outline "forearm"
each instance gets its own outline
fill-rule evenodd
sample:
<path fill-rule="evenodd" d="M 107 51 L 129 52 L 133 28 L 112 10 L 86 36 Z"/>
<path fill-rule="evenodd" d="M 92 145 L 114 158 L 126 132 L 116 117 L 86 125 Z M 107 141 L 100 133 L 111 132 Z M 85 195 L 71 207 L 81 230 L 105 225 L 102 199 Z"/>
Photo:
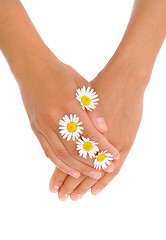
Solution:
<path fill-rule="evenodd" d="M 44 52 L 49 50 L 48 49 L 40 37 L 36 30 L 22 5 L 19 0 L 0 0 L 0 49 L 3 53 L 10 66 L 12 71 L 15 72 L 18 67 L 23 65 L 25 61 L 29 58 L 34 59 L 38 51 L 38 56 Z"/>
<path fill-rule="evenodd" d="M 127 69 L 135 72 L 137 74 L 147 76 L 151 73 L 155 60 L 165 38 L 166 32 L 166 0 L 135 0 L 135 1 L 131 17 L 125 33 L 123 38 L 114 56 L 110 61 L 106 67 L 112 66 L 111 62 L 115 61 L 121 62 L 121 66 L 129 68 Z"/>

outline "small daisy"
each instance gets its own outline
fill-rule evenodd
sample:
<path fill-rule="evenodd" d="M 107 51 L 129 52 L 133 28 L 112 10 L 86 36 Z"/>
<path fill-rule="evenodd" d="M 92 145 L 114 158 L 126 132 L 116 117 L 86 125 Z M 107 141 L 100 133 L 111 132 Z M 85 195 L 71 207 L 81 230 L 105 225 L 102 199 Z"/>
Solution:
<path fill-rule="evenodd" d="M 98 95 L 95 91 L 94 93 L 94 89 L 91 89 L 91 91 L 89 86 L 87 89 L 87 91 L 84 85 L 81 89 L 77 89 L 76 92 L 76 99 L 81 103 L 83 110 L 86 109 L 91 111 L 95 108 L 98 103 L 96 102 L 99 100 Z"/>
<path fill-rule="evenodd" d="M 88 153 L 90 158 L 95 157 L 95 155 L 99 150 L 97 146 L 95 145 L 99 144 L 93 141 L 89 141 L 91 140 L 88 138 L 81 137 L 83 138 L 81 139 L 77 139 L 79 140 L 75 143 L 77 143 L 77 148 L 75 149 L 79 151 L 79 155 L 82 156 L 82 154 L 85 159 L 87 158 L 87 155 Z"/>
<path fill-rule="evenodd" d="M 103 151 L 99 153 L 98 154 L 94 162 L 94 167 L 97 171 L 97 169 L 101 170 L 101 168 L 103 169 L 107 168 L 107 165 L 106 164 L 110 165 L 112 163 L 109 161 L 113 160 L 113 155 L 109 154 L 111 153 L 105 153 L 108 151 Z"/>
<path fill-rule="evenodd" d="M 71 140 L 72 137 L 73 142 L 74 140 L 79 138 L 80 134 L 82 134 L 82 130 L 85 129 L 81 126 L 79 126 L 83 123 L 81 122 L 79 122 L 79 117 L 75 116 L 77 115 L 75 113 L 73 117 L 71 113 L 69 118 L 66 114 L 63 118 L 64 119 L 59 121 L 60 128 L 59 126 L 60 132 L 60 133 L 63 137 L 64 139 L 67 138 L 67 141 Z"/>

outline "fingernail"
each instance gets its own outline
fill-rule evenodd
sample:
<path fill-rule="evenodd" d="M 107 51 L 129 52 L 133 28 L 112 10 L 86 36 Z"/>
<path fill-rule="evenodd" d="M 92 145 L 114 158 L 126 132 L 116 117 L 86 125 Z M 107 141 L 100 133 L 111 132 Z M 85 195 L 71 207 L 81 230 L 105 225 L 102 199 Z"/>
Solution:
<path fill-rule="evenodd" d="M 106 124 L 104 118 L 100 117 L 96 119 L 97 124 L 98 128 L 102 130 L 104 132 L 106 132 L 108 129 Z"/>
<path fill-rule="evenodd" d="M 105 170 L 106 172 L 110 172 L 110 173 L 114 171 L 114 164 L 112 162 L 110 165 L 109 164 Z"/>
<path fill-rule="evenodd" d="M 69 173 L 72 177 L 76 178 L 76 179 L 80 177 L 80 173 L 73 171 L 69 172 Z"/>
<path fill-rule="evenodd" d="M 51 190 L 51 192 L 55 193 L 58 192 L 59 188 L 58 186 L 54 186 Z"/>
<path fill-rule="evenodd" d="M 119 160 L 120 156 L 120 154 L 117 154 L 113 156 L 114 161 L 115 160 Z"/>
<path fill-rule="evenodd" d="M 101 173 L 99 172 L 93 171 L 88 175 L 91 177 L 97 179 L 101 178 Z"/>
<path fill-rule="evenodd" d="M 92 194 L 94 195 L 98 195 L 102 190 L 103 189 L 97 189 L 93 191 Z"/>
<path fill-rule="evenodd" d="M 60 199 L 61 201 L 65 201 L 68 197 L 68 195 L 64 195 L 60 197 Z"/>
<path fill-rule="evenodd" d="M 83 196 L 80 194 L 76 194 L 72 195 L 72 200 L 76 201 L 77 200 L 78 200 Z"/>

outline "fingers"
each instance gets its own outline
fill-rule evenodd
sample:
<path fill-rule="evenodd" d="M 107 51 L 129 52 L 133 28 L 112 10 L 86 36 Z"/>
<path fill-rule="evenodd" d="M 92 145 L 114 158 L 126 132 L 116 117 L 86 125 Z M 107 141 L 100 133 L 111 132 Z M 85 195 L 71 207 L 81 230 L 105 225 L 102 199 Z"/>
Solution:
<path fill-rule="evenodd" d="M 86 176 L 81 174 L 81 175 L 77 180 L 70 176 L 67 177 L 61 187 L 58 193 L 58 198 L 63 201 L 67 199 L 70 194 L 72 193 L 73 189 L 75 189 L 86 177 Z"/>
<path fill-rule="evenodd" d="M 74 178 L 63 173 L 60 170 L 56 169 L 52 177 L 50 184 L 50 188 L 52 192 L 57 192 L 59 189 L 58 195 L 59 199 L 63 201 L 67 199 L 70 194 L 71 199 L 75 201 L 78 200 L 91 188 L 91 194 L 96 195 L 102 191 L 114 178 L 119 172 L 129 151 L 129 149 L 125 151 L 121 152 L 122 157 L 120 160 L 115 162 L 115 171 L 112 173 L 106 173 L 102 172 L 102 177 L 98 180 L 93 179 L 89 177 L 84 177 L 86 176 L 82 175 L 77 179 L 74 179 Z"/>
<path fill-rule="evenodd" d="M 68 176 L 68 175 L 57 168 L 55 168 L 55 170 L 51 178 L 49 186 L 51 192 L 54 193 L 58 192 L 60 188 L 64 182 L 65 180 Z"/>
<path fill-rule="evenodd" d="M 97 182 L 97 180 L 87 177 L 73 190 L 73 191 L 70 195 L 71 199 L 75 201 L 80 199 L 93 185 Z M 103 174 L 105 174 L 104 171 Z M 63 188 L 63 185 L 62 186 Z"/>
<path fill-rule="evenodd" d="M 66 173 L 66 169 L 62 168 L 62 167 L 67 165 L 69 171 L 69 167 L 78 171 L 85 175 L 89 176 L 98 180 L 101 176 L 101 172 L 94 169 L 94 160 L 95 154 L 99 151 L 106 151 L 111 154 L 115 157 L 119 154 L 117 149 L 112 145 L 108 141 L 101 133 L 97 131 L 89 117 L 87 113 L 80 108 L 78 101 L 74 102 L 67 102 L 62 112 L 61 106 L 57 106 L 55 110 L 53 109 L 48 111 L 44 119 L 44 123 L 40 124 L 40 118 L 37 124 L 40 132 L 44 135 L 47 140 L 47 142 L 51 147 L 54 153 L 54 163 L 58 163 L 56 165 Z M 87 157 L 83 158 L 77 148 L 76 142 L 74 141 L 76 137 L 78 138 L 80 134 L 86 138 L 90 138 L 91 141 L 98 143 L 99 149 L 95 145 L 95 151 L 93 147 L 92 150 L 94 151 L 83 151 L 86 153 Z M 110 164 L 110 166 L 106 168 L 109 172 L 113 170 L 113 164 Z M 78 116 L 81 122 L 83 122 L 84 132 L 82 133 L 83 128 L 78 121 Z M 67 116 L 62 116 L 63 112 L 67 112 Z M 71 121 L 68 122 L 69 118 L 68 116 L 70 116 Z M 73 130 L 73 124 L 76 129 L 77 130 Z M 59 120 L 61 124 L 61 127 L 59 127 Z M 66 139 L 71 141 L 66 141 L 65 137 Z M 70 108 L 70 113 L 68 112 Z M 60 160 L 62 162 L 60 165 Z M 60 116 L 60 118 L 56 116 Z M 61 120 L 63 117 L 63 121 Z M 66 163 L 66 165 L 62 164 Z M 74 119 L 76 122 L 75 124 Z"/>
<path fill-rule="evenodd" d="M 90 118 L 96 129 L 101 133 L 105 133 L 108 129 L 105 121 L 103 116 L 102 109 L 100 103 L 99 101 L 99 103 L 93 111 L 88 111 L 89 118 Z M 99 97 L 100 99 L 100 96 Z"/>
<path fill-rule="evenodd" d="M 46 138 L 40 133 L 36 131 L 35 130 L 35 135 L 36 135 L 44 151 L 46 156 L 60 169 L 64 172 L 74 177 L 74 178 L 78 178 L 80 175 L 80 173 L 76 170 L 72 168 L 60 160 L 55 154 L 48 142 Z"/>
<path fill-rule="evenodd" d="M 75 201 L 81 198 L 81 197 L 98 181 L 93 179 L 81 174 L 81 175 L 78 179 L 74 179 L 74 178 L 64 173 L 58 169 L 56 168 L 51 178 L 49 186 L 51 192 L 54 193 L 58 192 L 58 196 L 59 200 L 64 201 L 68 198 L 69 194 L 71 198 L 71 199 Z"/>
<path fill-rule="evenodd" d="M 112 173 L 102 173 L 102 177 L 98 180 L 93 179 L 88 177 L 84 178 L 80 183 L 79 179 L 81 179 L 81 177 L 78 179 L 74 179 L 72 177 L 68 176 L 65 180 L 60 190 L 61 192 L 60 197 L 67 196 L 63 198 L 65 199 L 66 199 L 69 194 L 70 194 L 71 199 L 75 201 L 79 199 L 91 188 L 91 193 L 94 195 L 96 195 L 100 193 L 114 178 L 119 172 L 122 166 L 129 151 L 130 150 L 126 150 L 121 153 L 122 157 L 120 161 L 116 161 L 115 164 L 115 171 Z M 68 179 L 73 179 L 72 183 L 73 184 L 70 184 L 70 180 Z M 70 190 L 73 188 L 73 191 Z M 69 192 L 68 190 L 69 188 Z M 71 195 L 70 193 L 71 191 Z"/>
<path fill-rule="evenodd" d="M 111 144 L 108 141 L 101 133 L 99 133 L 93 125 L 87 114 L 85 114 L 82 111 L 78 110 L 78 112 L 72 114 L 68 114 L 72 120 L 72 116 L 78 116 L 81 121 L 84 128 L 82 135 L 81 139 L 83 138 L 82 137 L 89 138 L 91 138 L 88 140 L 93 141 L 93 142 L 96 146 L 92 148 L 89 152 L 85 150 L 83 144 L 80 144 L 80 148 L 78 151 L 78 143 L 77 145 L 75 141 L 67 141 L 60 135 L 59 130 L 60 129 L 57 129 L 56 123 L 51 125 L 50 127 L 52 127 L 54 132 L 61 140 L 61 141 L 72 156 L 74 158 L 78 160 L 87 164 L 88 165 L 93 167 L 93 165 L 95 158 L 96 153 L 100 150 L 101 151 L 105 151 L 106 150 L 113 155 L 114 158 L 118 158 L 116 157 L 120 155 L 117 149 Z M 78 170 L 82 172 L 80 173 L 86 174 L 85 170 L 84 172 L 83 172 L 74 165 L 71 165 L 74 163 L 70 162 L 66 162 L 72 167 L 73 167 Z M 107 171 L 111 172 L 113 167 L 113 165 L 109 167 L 108 166 Z M 82 150 L 82 155 L 80 155 L 80 154 Z M 85 157 L 84 155 L 85 152 Z"/>
<path fill-rule="evenodd" d="M 90 138 L 90 140 L 96 142 L 94 143 L 98 143 L 97 146 L 99 148 L 99 152 L 107 150 L 107 152 L 114 156 L 112 157 L 115 159 L 119 158 L 119 153 L 117 149 L 111 144 L 109 142 L 105 137 L 104 135 L 103 135 L 99 132 L 96 129 L 89 118 L 88 115 L 81 115 L 81 117 L 80 117 L 83 122 L 84 132 L 83 131 L 83 136 L 86 138 Z M 91 166 L 93 166 L 94 158 L 92 159 L 87 155 L 88 156 L 86 160 L 84 159 L 81 160 L 85 162 L 91 164 Z"/>
<path fill-rule="evenodd" d="M 102 133 L 106 132 L 108 130 L 107 127 L 107 126 L 104 119 L 102 110 L 101 106 L 100 101 L 96 104 L 96 105 L 94 109 L 92 110 L 94 111 L 87 111 L 88 114 L 92 122 L 97 130 Z M 95 90 L 91 85 L 90 83 L 87 83 L 86 79 L 84 82 L 84 86 L 86 86 L 86 88 L 94 89 Z M 81 82 L 79 82 L 78 85 L 83 87 L 83 81 Z M 100 95 L 96 94 L 99 95 L 96 97 L 100 100 Z"/>
<path fill-rule="evenodd" d="M 48 140 L 54 151 L 59 160 L 60 160 L 67 164 L 72 168 L 76 169 L 77 170 L 83 174 L 89 176 L 93 178 L 98 179 L 100 178 L 102 174 L 101 171 L 96 170 L 92 167 L 74 158 L 65 147 L 56 134 L 50 129 L 51 130 L 47 130 L 47 132 Z M 67 172 L 63 170 L 63 168 L 60 169 L 65 172 Z M 71 175 L 71 174 L 72 173 L 68 174 Z M 59 165 L 58 167 L 60 168 Z"/>
<path fill-rule="evenodd" d="M 93 185 L 91 189 L 91 193 L 94 195 L 96 195 L 100 193 L 115 177 L 116 176 L 117 176 L 124 162 L 129 151 L 129 149 L 127 149 L 122 152 L 121 151 L 121 156 L 120 160 L 115 162 L 114 166 L 115 168 L 113 172 L 111 173 L 106 173 L 102 178 L 97 181 L 96 180 L 96 184 Z"/>
<path fill-rule="evenodd" d="M 115 176 L 115 174 L 108 173 L 104 173 L 106 174 L 99 180 L 102 180 L 97 182 L 96 180 L 96 184 L 94 184 L 91 188 L 91 192 L 93 195 L 97 195 L 98 194 L 112 181 Z"/>

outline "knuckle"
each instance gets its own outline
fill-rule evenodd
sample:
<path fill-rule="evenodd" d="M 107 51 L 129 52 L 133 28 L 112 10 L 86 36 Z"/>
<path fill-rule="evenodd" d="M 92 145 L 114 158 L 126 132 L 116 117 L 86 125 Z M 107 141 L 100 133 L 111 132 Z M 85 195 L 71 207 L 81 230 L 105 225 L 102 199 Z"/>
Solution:
<path fill-rule="evenodd" d="M 64 149 L 58 149 L 57 152 L 58 157 L 61 159 L 66 159 L 68 156 L 68 154 L 66 150 Z"/>
<path fill-rule="evenodd" d="M 47 108 L 46 110 L 45 108 L 44 114 L 46 118 L 52 121 L 55 121 L 56 120 L 56 116 L 55 107 L 54 109 L 52 108 Z"/>
<path fill-rule="evenodd" d="M 41 129 L 43 124 L 42 123 L 42 116 L 39 114 L 35 114 L 33 118 L 34 119 L 30 119 L 32 120 L 30 121 L 32 129 L 37 128 L 37 129 Z"/>
<path fill-rule="evenodd" d="M 64 108 L 64 112 L 68 113 L 69 112 L 75 112 L 76 110 L 76 106 L 73 102 L 73 99 L 72 94 L 68 99 L 66 103 L 65 104 Z"/>
<path fill-rule="evenodd" d="M 30 120 L 30 125 L 32 130 L 35 131 L 36 129 L 34 122 L 35 121 Z"/>
<path fill-rule="evenodd" d="M 50 159 L 51 159 L 51 154 L 49 150 L 48 149 L 44 149 L 45 156 Z"/>

